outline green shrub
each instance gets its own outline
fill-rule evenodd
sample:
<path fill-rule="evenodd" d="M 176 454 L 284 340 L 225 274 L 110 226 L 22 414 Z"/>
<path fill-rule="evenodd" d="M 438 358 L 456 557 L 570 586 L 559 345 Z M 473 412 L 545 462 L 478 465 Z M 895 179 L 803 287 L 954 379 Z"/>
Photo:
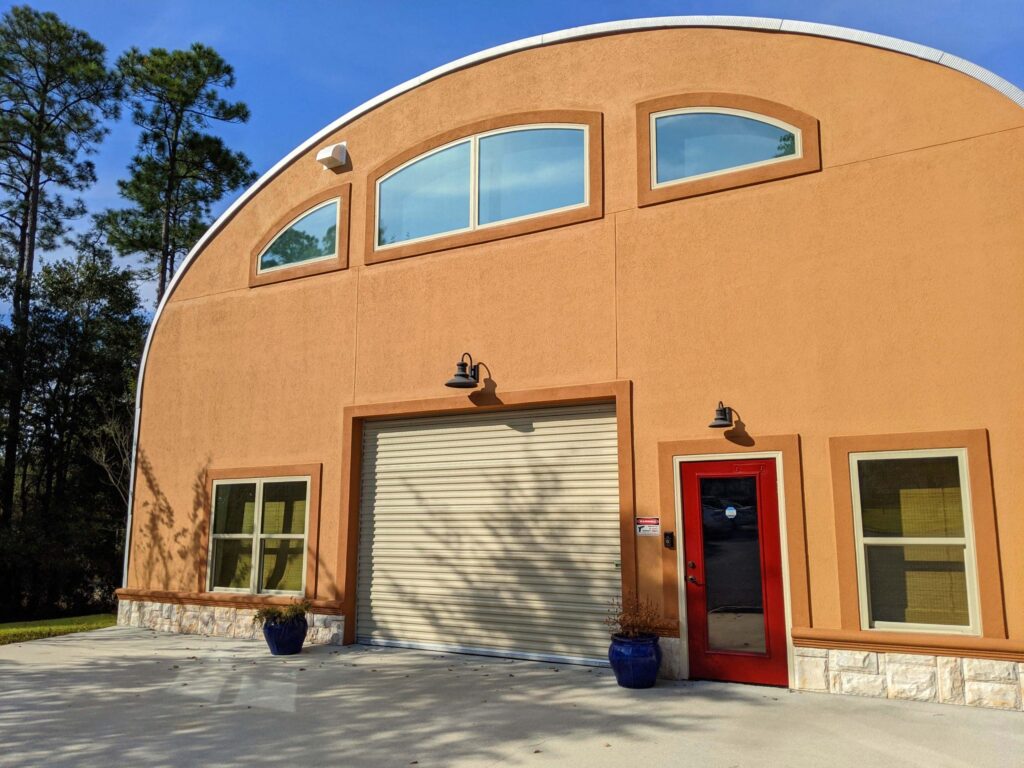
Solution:
<path fill-rule="evenodd" d="M 303 600 L 282 608 L 277 606 L 266 606 L 259 609 L 253 617 L 253 623 L 261 627 L 266 624 L 275 625 L 288 623 L 306 615 L 311 610 L 311 604 L 309 600 Z"/>

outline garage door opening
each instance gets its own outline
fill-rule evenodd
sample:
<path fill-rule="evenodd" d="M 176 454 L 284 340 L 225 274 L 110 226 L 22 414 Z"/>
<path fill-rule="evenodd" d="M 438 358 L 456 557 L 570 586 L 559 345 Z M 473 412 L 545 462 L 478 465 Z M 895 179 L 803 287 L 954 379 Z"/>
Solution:
<path fill-rule="evenodd" d="M 602 404 L 365 422 L 363 431 L 356 631 L 357 642 L 584 664 L 607 664 L 608 631 L 603 622 L 612 601 L 621 594 L 618 454 L 615 405 Z"/>

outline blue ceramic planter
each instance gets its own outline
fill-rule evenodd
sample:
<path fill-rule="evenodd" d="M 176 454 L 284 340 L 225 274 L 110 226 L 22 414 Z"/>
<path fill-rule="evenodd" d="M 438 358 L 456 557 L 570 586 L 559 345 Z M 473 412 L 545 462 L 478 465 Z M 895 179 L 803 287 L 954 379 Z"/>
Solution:
<path fill-rule="evenodd" d="M 662 656 L 657 635 L 652 634 L 630 639 L 619 635 L 612 635 L 609 650 L 609 660 L 619 686 L 636 689 L 650 688 L 655 685 Z"/>
<path fill-rule="evenodd" d="M 291 655 L 298 654 L 302 648 L 308 628 L 307 620 L 303 616 L 286 622 L 274 624 L 265 623 L 263 627 L 264 636 L 272 655 Z"/>

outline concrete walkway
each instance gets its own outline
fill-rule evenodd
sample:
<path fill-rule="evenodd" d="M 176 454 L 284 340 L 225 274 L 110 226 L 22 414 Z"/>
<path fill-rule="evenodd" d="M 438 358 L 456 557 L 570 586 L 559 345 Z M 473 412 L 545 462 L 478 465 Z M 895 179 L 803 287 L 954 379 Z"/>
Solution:
<path fill-rule="evenodd" d="M 789 692 L 777 689 L 712 683 L 664 683 L 647 692 L 618 689 L 609 670 L 391 649 L 313 647 L 294 657 L 272 658 L 262 643 L 162 634 L 140 629 L 113 628 L 0 648 L 0 766 L 283 765 L 308 766 L 605 766 L 624 767 L 917 766 L 1024 766 L 1024 718 L 1021 714 L 951 706 Z"/>

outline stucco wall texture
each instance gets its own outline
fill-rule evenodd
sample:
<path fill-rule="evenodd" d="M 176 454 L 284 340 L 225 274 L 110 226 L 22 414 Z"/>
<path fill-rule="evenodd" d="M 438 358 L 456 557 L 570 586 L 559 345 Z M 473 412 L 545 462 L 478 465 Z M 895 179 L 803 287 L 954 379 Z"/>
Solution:
<path fill-rule="evenodd" d="M 442 385 L 463 350 L 488 363 L 499 392 L 626 379 L 633 381 L 636 515 L 660 515 L 657 442 L 703 437 L 718 399 L 736 407 L 750 435 L 800 434 L 812 624 L 826 629 L 840 626 L 835 530 L 827 438 L 831 436 L 986 428 L 989 434 L 1009 638 L 1024 639 L 1024 398 L 1024 111 L 996 91 L 956 71 L 893 52 L 810 36 L 725 29 L 671 29 L 592 38 L 515 53 L 447 75 L 388 102 L 340 130 L 320 146 L 346 140 L 353 167 L 340 175 L 320 169 L 311 151 L 280 174 L 236 214 L 185 273 L 156 328 L 144 384 L 129 587 L 200 592 L 203 469 L 322 462 L 319 598 L 336 599 L 342 461 L 342 410 L 345 405 L 450 396 Z M 595 110 L 604 114 L 604 218 L 592 222 L 365 267 L 366 174 L 392 156 L 443 131 L 493 116 L 537 109 Z M 822 172 L 638 209 L 635 106 L 639 101 L 700 90 L 755 95 L 802 111 L 820 120 Z M 289 208 L 344 182 L 353 183 L 349 270 L 250 289 L 247 282 L 252 249 Z M 661 539 L 644 537 L 637 542 L 640 589 L 663 599 Z"/>

